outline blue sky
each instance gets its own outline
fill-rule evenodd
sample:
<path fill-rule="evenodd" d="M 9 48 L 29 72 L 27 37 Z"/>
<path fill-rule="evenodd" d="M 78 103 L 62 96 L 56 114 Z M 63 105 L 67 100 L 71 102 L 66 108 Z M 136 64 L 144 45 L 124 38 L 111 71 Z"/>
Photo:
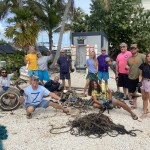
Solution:
<path fill-rule="evenodd" d="M 90 12 L 90 10 L 89 9 L 91 0 L 75 0 L 75 7 L 80 7 L 84 10 L 83 11 L 89 14 Z M 4 35 L 4 31 L 7 25 L 4 20 L 2 21 L 0 21 L 0 39 L 3 39 L 8 40 L 4 37 L 3 33 Z M 38 38 L 38 42 L 48 42 L 48 36 L 46 32 L 40 32 Z M 64 33 L 63 37 L 63 41 L 62 45 L 65 46 L 63 45 L 68 45 L 68 46 L 70 45 L 70 41 L 69 37 L 70 37 L 69 33 Z M 54 34 L 53 37 L 53 43 L 56 44 L 58 43 L 59 35 L 60 34 Z"/>

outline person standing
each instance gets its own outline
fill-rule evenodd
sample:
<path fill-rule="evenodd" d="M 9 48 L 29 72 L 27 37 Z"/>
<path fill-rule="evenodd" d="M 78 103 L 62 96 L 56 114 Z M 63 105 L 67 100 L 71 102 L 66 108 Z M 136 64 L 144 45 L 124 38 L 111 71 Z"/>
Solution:
<path fill-rule="evenodd" d="M 121 43 L 120 45 L 121 53 L 119 54 L 118 55 L 116 59 L 116 77 L 118 77 L 118 85 L 119 87 L 123 87 L 123 91 L 124 95 L 123 99 L 127 99 L 128 91 L 127 92 L 128 88 L 128 76 L 129 70 L 126 70 L 126 67 L 128 58 L 132 56 L 131 52 L 127 50 L 127 44 L 125 43 Z"/>
<path fill-rule="evenodd" d="M 116 77 L 116 61 L 113 61 L 113 59 L 109 57 L 108 56 L 105 60 L 108 65 L 114 73 L 115 75 L 116 84 L 117 88 L 117 93 L 120 93 L 120 89 L 118 85 L 118 77 Z"/>
<path fill-rule="evenodd" d="M 60 78 L 62 81 L 62 85 L 64 88 L 65 91 L 66 89 L 65 79 L 69 80 L 68 81 L 69 90 L 71 90 L 71 84 L 70 69 L 72 72 L 72 68 L 71 59 L 69 59 L 66 55 L 64 50 L 61 50 L 60 52 L 60 56 L 57 61 L 57 64 L 56 64 L 59 68 L 60 66 Z"/>
<path fill-rule="evenodd" d="M 148 109 L 148 101 L 150 98 L 150 53 L 149 51 L 146 55 L 146 62 L 140 65 L 139 70 L 140 68 L 140 79 L 141 87 L 140 87 L 142 95 L 143 105 L 143 109 L 144 113 L 140 116 L 141 119 L 145 119 L 143 118 L 147 117 Z"/>
<path fill-rule="evenodd" d="M 84 87 L 83 94 L 84 97 L 87 95 L 85 94 L 89 85 L 90 80 L 94 80 L 98 81 L 97 73 L 98 71 L 98 61 L 97 61 L 95 52 L 93 49 L 89 51 L 89 59 L 86 60 L 86 65 L 88 69 L 88 73 L 86 77 L 86 83 Z"/>
<path fill-rule="evenodd" d="M 106 53 L 106 49 L 104 48 L 102 48 L 101 51 L 101 56 L 100 54 L 97 58 L 98 62 L 98 76 L 99 84 L 103 83 L 102 82 L 102 78 L 105 82 L 105 86 L 109 85 L 108 84 L 109 75 L 108 70 L 108 65 L 105 60 L 108 56 L 109 57 Z"/>
<path fill-rule="evenodd" d="M 25 56 L 25 61 L 27 65 L 28 63 L 27 71 L 28 69 L 29 81 L 31 84 L 31 79 L 33 75 L 38 76 L 38 67 L 37 56 L 35 52 L 35 47 L 33 46 L 29 46 L 29 54 Z"/>
<path fill-rule="evenodd" d="M 143 54 L 138 53 L 139 50 L 137 44 L 131 44 L 130 49 L 130 50 L 132 54 L 132 56 L 128 59 L 126 69 L 129 70 L 128 79 L 129 77 L 128 82 L 128 88 L 130 101 L 129 101 L 131 105 L 134 105 L 130 107 L 134 109 L 137 107 L 137 102 L 136 104 L 137 97 L 135 96 L 137 87 L 138 87 L 139 79 L 139 72 L 140 74 L 139 66 L 143 63 L 145 62 L 145 55 Z"/>
<path fill-rule="evenodd" d="M 38 74 L 41 84 L 44 85 L 43 80 L 48 81 L 50 80 L 48 69 L 48 61 L 52 59 L 52 55 L 46 56 L 41 56 L 43 55 L 39 52 L 37 52 L 38 62 Z"/>

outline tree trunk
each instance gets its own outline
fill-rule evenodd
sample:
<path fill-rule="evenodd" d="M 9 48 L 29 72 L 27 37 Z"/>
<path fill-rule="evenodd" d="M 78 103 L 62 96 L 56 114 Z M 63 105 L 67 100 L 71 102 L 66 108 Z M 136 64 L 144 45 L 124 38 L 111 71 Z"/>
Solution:
<path fill-rule="evenodd" d="M 49 50 L 52 51 L 53 42 L 52 37 L 53 39 L 52 35 L 52 31 L 49 31 L 49 35 L 48 33 L 49 37 Z"/>
<path fill-rule="evenodd" d="M 71 7 L 72 0 L 68 0 L 68 3 L 67 3 L 63 17 L 61 28 L 59 38 L 57 50 L 54 60 L 51 66 L 51 68 L 54 68 L 55 66 L 55 64 L 60 54 L 60 51 L 63 37 L 64 30 L 66 19 L 67 21 L 67 16 L 69 11 L 70 5 Z"/>

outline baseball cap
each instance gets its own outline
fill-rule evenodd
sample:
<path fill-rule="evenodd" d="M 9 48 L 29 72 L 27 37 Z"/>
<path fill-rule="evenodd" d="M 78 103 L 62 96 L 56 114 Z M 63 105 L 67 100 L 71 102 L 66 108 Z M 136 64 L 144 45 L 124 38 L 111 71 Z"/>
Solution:
<path fill-rule="evenodd" d="M 32 76 L 32 78 L 30 79 L 35 80 L 39 80 L 39 77 L 37 76 Z"/>

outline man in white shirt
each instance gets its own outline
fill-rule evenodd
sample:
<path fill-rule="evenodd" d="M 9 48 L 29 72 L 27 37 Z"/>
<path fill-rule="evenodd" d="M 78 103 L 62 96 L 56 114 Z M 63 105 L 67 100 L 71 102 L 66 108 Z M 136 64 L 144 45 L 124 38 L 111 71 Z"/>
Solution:
<path fill-rule="evenodd" d="M 8 74 L 6 69 L 1 69 L 0 83 L 0 92 L 4 90 L 7 90 L 10 86 L 10 79 L 12 78 L 14 74 Z"/>
<path fill-rule="evenodd" d="M 63 110 L 63 112 L 67 114 L 69 113 L 68 109 L 67 109 L 63 107 L 57 103 L 51 101 L 45 100 L 42 98 L 45 96 L 49 96 L 59 101 L 64 101 L 64 99 L 62 99 L 54 93 L 53 93 L 49 91 L 44 87 L 40 85 L 39 84 L 39 78 L 36 76 L 32 76 L 31 81 L 31 85 L 30 85 L 24 89 L 24 95 L 20 100 L 21 104 L 23 101 L 26 109 L 27 115 L 27 119 L 28 119 L 32 118 L 32 114 L 36 108 L 41 107 L 46 108 L 50 106 L 54 107 L 54 108 Z"/>

